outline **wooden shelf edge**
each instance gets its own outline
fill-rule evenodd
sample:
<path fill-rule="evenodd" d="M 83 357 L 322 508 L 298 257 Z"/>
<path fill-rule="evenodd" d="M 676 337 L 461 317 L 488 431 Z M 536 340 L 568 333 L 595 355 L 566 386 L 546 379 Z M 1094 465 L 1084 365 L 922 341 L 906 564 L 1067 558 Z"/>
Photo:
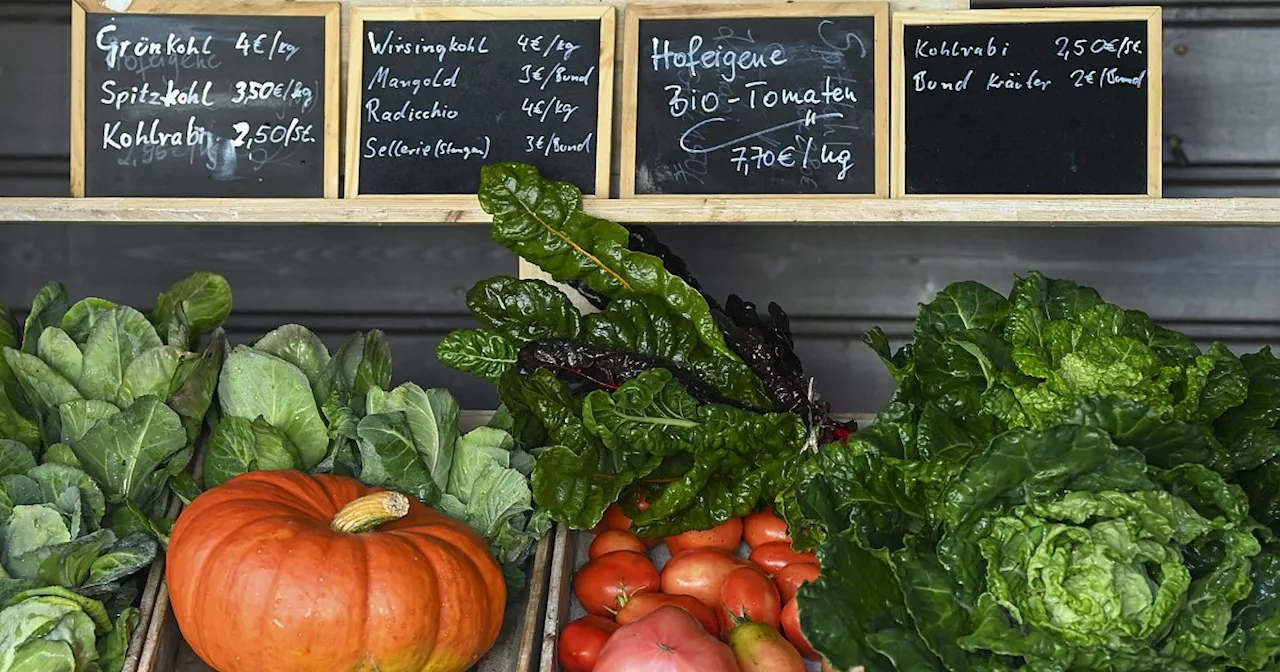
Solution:
<path fill-rule="evenodd" d="M 585 206 L 594 215 L 619 222 L 713 224 L 758 223 L 867 224 L 1035 224 L 1058 225 L 1121 224 L 1175 225 L 1280 225 L 1280 198 L 1114 199 L 952 199 L 934 198 L 876 199 L 811 198 L 741 199 L 674 197 L 591 200 Z M 411 198 L 303 199 L 0 198 L 0 223 L 140 223 L 413 225 L 488 224 L 491 220 L 472 195 Z"/>

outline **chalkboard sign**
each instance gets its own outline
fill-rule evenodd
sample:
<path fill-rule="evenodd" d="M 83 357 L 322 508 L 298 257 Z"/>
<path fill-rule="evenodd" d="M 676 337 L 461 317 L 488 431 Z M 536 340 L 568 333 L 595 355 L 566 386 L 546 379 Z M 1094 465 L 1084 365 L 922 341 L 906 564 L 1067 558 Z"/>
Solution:
<path fill-rule="evenodd" d="M 1113 196 L 1160 197 L 1161 185 L 1161 10 L 1157 7 L 989 10 L 968 12 L 906 12 L 894 15 L 893 196 L 923 195 L 1039 196 L 1048 197 Z"/>
<path fill-rule="evenodd" d="M 621 181 L 621 196 L 676 195 L 766 196 L 792 194 L 886 197 L 888 193 L 888 4 L 880 2 L 856 3 L 797 3 L 781 5 L 633 6 L 627 10 Z"/>
<path fill-rule="evenodd" d="M 336 3 L 230 2 L 190 2 L 174 14 L 175 3 L 156 0 L 106 2 L 128 11 L 117 13 L 88 0 L 74 0 L 72 28 L 72 192 L 74 196 L 233 197 L 338 197 L 338 108 L 340 4 Z"/>
<path fill-rule="evenodd" d="M 346 173 L 346 197 L 368 195 L 473 194 L 479 189 L 481 165 L 507 161 L 533 164 L 550 179 L 575 183 L 586 195 L 609 195 L 615 21 L 613 7 L 544 7 L 354 8 L 350 11 Z"/>

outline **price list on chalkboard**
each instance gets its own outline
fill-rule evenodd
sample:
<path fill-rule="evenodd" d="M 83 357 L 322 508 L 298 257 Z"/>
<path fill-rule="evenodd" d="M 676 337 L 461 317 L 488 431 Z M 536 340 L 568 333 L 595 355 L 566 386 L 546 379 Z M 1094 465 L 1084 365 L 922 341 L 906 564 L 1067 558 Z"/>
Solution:
<path fill-rule="evenodd" d="M 347 195 L 472 194 L 479 188 L 481 165 L 506 161 L 530 162 L 551 179 L 572 182 L 588 195 L 607 188 L 612 48 L 603 49 L 602 40 L 612 40 L 612 10 L 606 9 L 575 9 L 579 18 L 555 18 L 555 8 L 437 9 L 373 8 L 353 10 L 353 35 L 359 35 L 359 70 L 352 73 L 348 157 Z M 458 20 L 478 13 L 488 14 L 488 20 Z M 527 18 L 544 13 L 551 18 Z"/>
<path fill-rule="evenodd" d="M 334 111 L 326 85 L 331 65 L 326 16 L 237 16 L 198 14 L 167 15 L 86 13 L 84 20 L 83 137 L 78 191 L 87 196 L 256 197 L 325 197 L 327 169 L 326 113 Z"/>
<path fill-rule="evenodd" d="M 638 21 L 627 75 L 635 77 L 627 92 L 635 115 L 630 137 L 624 139 L 623 195 L 678 194 L 885 194 L 887 181 L 887 50 L 877 32 L 888 32 L 883 8 L 873 5 L 821 5 L 821 9 L 852 14 L 804 14 L 816 10 L 801 5 L 773 10 L 787 15 L 757 16 L 751 8 L 737 10 L 745 16 L 689 17 L 679 10 L 665 17 L 663 8 L 647 8 Z"/>
<path fill-rule="evenodd" d="M 901 67 L 898 85 L 902 162 L 894 169 L 902 176 L 894 191 L 907 194 L 1024 195 L 1144 195 L 1158 188 L 1159 150 L 1159 43 L 1151 44 L 1151 19 L 1135 18 L 1135 9 L 1120 9 L 1116 20 L 1106 20 L 1109 9 L 1078 11 L 1094 19 L 1046 21 L 1056 10 L 1011 10 L 999 21 L 963 15 L 957 24 L 925 17 L 917 25 L 910 14 L 902 14 Z M 1023 11 L 1036 11 L 1036 21 L 1017 22 Z M 1137 10 L 1152 18 L 1153 9 Z"/>

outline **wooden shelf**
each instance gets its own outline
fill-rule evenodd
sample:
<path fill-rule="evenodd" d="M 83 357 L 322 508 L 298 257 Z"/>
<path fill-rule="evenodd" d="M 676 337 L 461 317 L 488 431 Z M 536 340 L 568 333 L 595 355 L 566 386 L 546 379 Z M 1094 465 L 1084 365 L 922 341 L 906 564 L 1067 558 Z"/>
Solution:
<path fill-rule="evenodd" d="M 590 213 L 617 222 L 715 224 L 740 223 L 894 224 L 913 223 L 1086 225 L 1096 223 L 1186 225 L 1280 225 L 1280 198 L 1134 199 L 972 199 L 914 198 L 903 199 L 773 198 L 712 199 L 684 197 L 653 197 L 635 199 L 591 200 L 585 206 Z M 414 198 L 366 198 L 351 200 L 285 199 L 0 198 L 0 223 L 40 222 L 99 223 L 107 222 L 245 224 L 357 224 L 390 225 L 480 224 L 492 221 L 472 195 Z"/>

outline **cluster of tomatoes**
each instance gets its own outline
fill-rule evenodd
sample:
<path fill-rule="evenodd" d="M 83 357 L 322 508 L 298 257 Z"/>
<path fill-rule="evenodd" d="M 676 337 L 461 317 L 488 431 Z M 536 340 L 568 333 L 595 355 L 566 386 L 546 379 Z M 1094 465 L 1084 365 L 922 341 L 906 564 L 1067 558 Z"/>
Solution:
<path fill-rule="evenodd" d="M 631 520 L 614 504 L 606 513 L 589 548 L 589 561 L 577 571 L 572 584 L 575 596 L 588 615 L 568 624 L 559 635 L 558 656 L 562 672 L 620 672 L 697 670 L 701 672 L 804 672 L 804 659 L 821 660 L 800 630 L 796 593 L 803 583 L 817 579 L 821 570 L 814 554 L 794 552 L 786 523 L 769 509 L 730 520 L 709 530 L 691 531 L 661 539 L 640 539 L 630 531 Z M 665 540 L 672 558 L 659 570 L 647 553 Z M 744 540 L 751 553 L 747 559 L 738 554 Z"/>

